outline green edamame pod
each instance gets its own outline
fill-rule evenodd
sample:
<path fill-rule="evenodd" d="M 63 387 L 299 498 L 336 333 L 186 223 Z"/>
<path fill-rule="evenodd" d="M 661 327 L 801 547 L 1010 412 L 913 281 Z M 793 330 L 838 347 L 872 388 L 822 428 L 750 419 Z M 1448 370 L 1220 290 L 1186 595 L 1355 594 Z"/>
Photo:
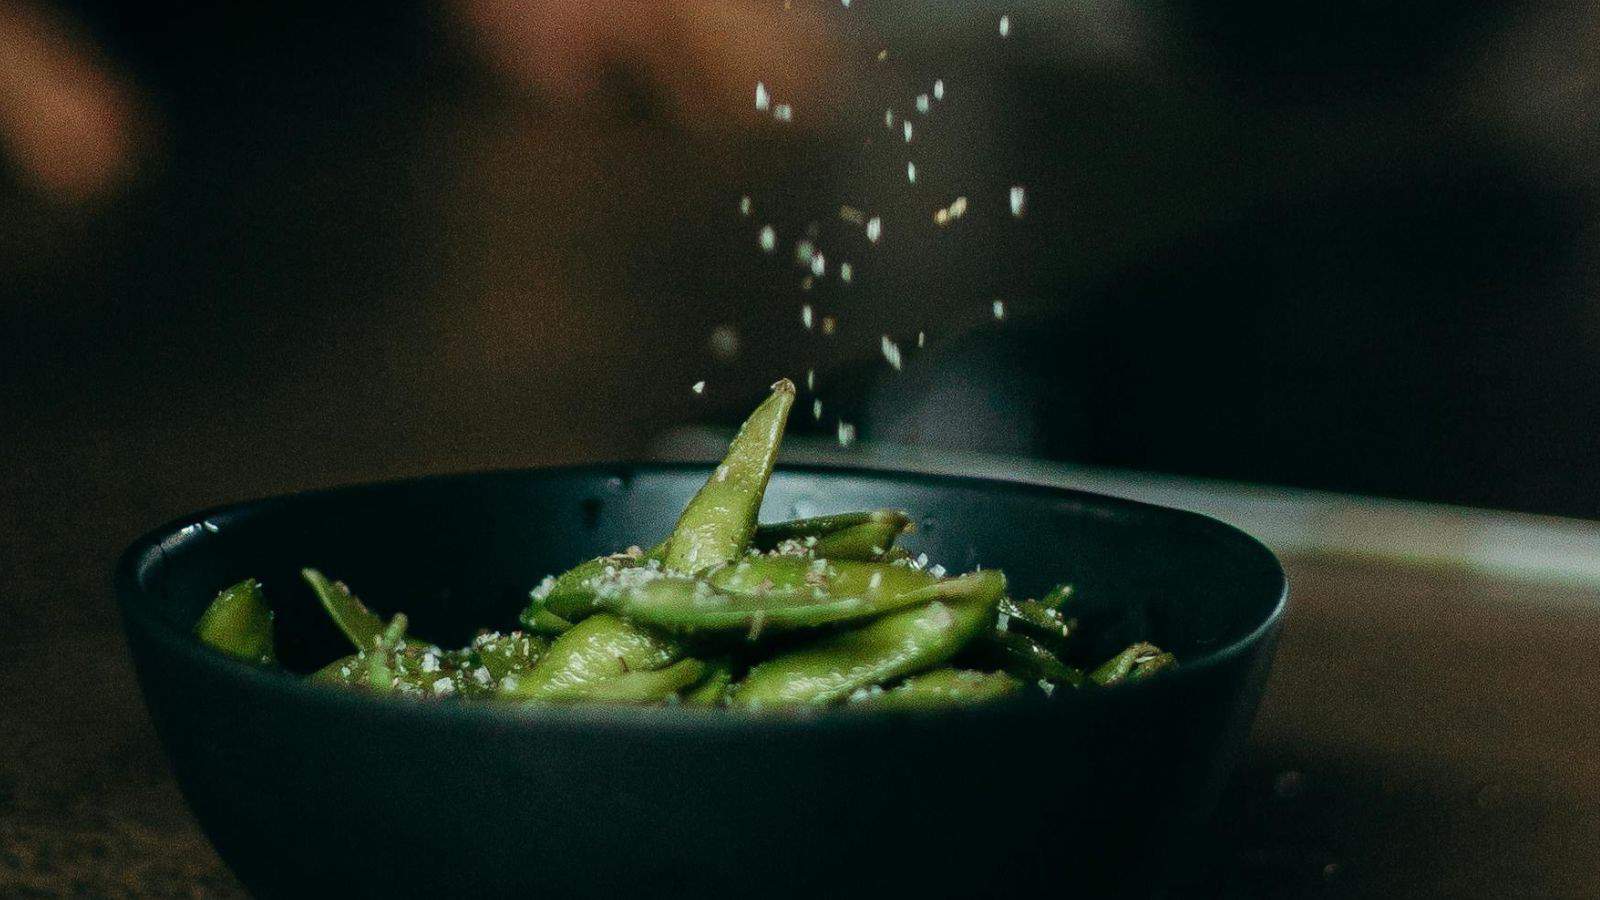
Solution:
<path fill-rule="evenodd" d="M 997 630 L 1024 634 L 1049 648 L 1059 656 L 1064 652 L 1076 622 L 1063 616 L 1058 610 L 1040 601 L 1025 600 L 1019 601 L 1009 598 L 1002 598 L 997 608 Z"/>
<path fill-rule="evenodd" d="M 941 598 L 964 589 L 960 582 L 939 580 L 911 567 L 880 563 L 781 557 L 748 558 L 699 578 L 658 574 L 644 579 L 623 575 L 611 583 L 602 582 L 598 590 L 599 603 L 633 620 L 672 631 L 746 631 L 758 636 L 762 630 L 809 627 L 868 618 L 890 611 Z"/>
<path fill-rule="evenodd" d="M 266 665 L 275 663 L 273 613 L 266 603 L 264 594 L 258 582 L 252 577 L 222 590 L 208 606 L 196 624 L 194 633 L 201 641 L 225 654 L 247 662 Z"/>
<path fill-rule="evenodd" d="M 795 386 L 786 378 L 774 384 L 771 396 L 745 421 L 731 443 L 726 457 L 683 511 L 669 539 L 663 567 L 670 572 L 695 575 L 744 555 L 756 527 L 757 515 L 783 435 L 786 421 L 795 397 Z"/>
<path fill-rule="evenodd" d="M 1088 676 L 1090 681 L 1101 686 L 1109 686 L 1128 681 L 1139 681 L 1177 664 L 1174 656 L 1147 642 L 1140 642 L 1130 646 L 1096 669 Z"/>
<path fill-rule="evenodd" d="M 318 569 L 306 568 L 301 571 L 302 576 L 312 588 L 329 617 L 359 651 L 369 650 L 385 629 L 385 625 L 381 618 L 365 606 L 344 583 L 327 579 Z"/>
<path fill-rule="evenodd" d="M 528 675 L 549 647 L 549 642 L 540 636 L 514 631 L 506 634 L 493 633 L 481 635 L 472 642 L 471 649 L 472 660 L 485 668 L 490 679 L 497 684 L 507 677 L 519 679 Z"/>
<path fill-rule="evenodd" d="M 530 602 L 520 616 L 522 623 L 531 629 L 545 633 L 559 633 L 571 627 L 571 622 L 594 612 L 595 581 L 608 573 L 642 566 L 659 567 L 666 556 L 666 541 L 645 552 L 633 547 L 624 552 L 590 559 L 560 575 L 547 579 L 530 593 Z"/>
<path fill-rule="evenodd" d="M 984 656 L 1011 674 L 1026 681 L 1046 680 L 1078 687 L 1083 683 L 1084 676 L 1081 670 L 1063 663 L 1057 655 L 1031 636 L 1017 632 L 992 632 L 984 637 L 981 646 Z"/>
<path fill-rule="evenodd" d="M 734 704 L 748 708 L 826 704 L 844 699 L 859 689 L 937 666 L 954 656 L 992 620 L 993 611 L 1006 586 L 1003 574 L 990 570 L 970 574 L 944 583 L 953 587 L 943 600 L 894 612 L 851 631 L 828 636 L 754 666 L 732 696 Z"/>
<path fill-rule="evenodd" d="M 557 701 L 574 696 L 594 683 L 634 672 L 648 672 L 666 667 L 682 656 L 682 650 L 675 642 L 654 635 L 613 615 L 598 614 L 582 620 L 555 641 L 528 674 L 502 689 L 501 695 L 508 698 Z"/>
<path fill-rule="evenodd" d="M 696 684 L 704 677 L 707 666 L 699 660 L 688 658 L 661 669 L 650 671 L 635 671 L 594 681 L 567 684 L 546 689 L 537 700 L 557 703 L 594 702 L 629 704 L 645 704 L 661 702 Z"/>
<path fill-rule="evenodd" d="M 394 690 L 398 682 L 394 654 L 403 640 L 405 630 L 408 626 L 408 620 L 404 613 L 397 613 L 390 622 L 375 639 L 371 650 L 366 651 L 365 679 L 367 688 L 377 693 L 388 693 Z"/>
<path fill-rule="evenodd" d="M 900 510 L 881 509 L 877 510 L 820 516 L 758 526 L 751 543 L 757 549 L 767 551 L 791 548 L 798 553 L 833 560 L 881 561 L 885 558 L 900 535 L 910 530 L 911 518 Z"/>
<path fill-rule="evenodd" d="M 908 678 L 891 688 L 854 701 L 850 705 L 876 709 L 908 710 L 935 709 L 989 702 L 1014 695 L 1022 689 L 1023 683 L 1005 672 L 985 672 L 964 669 L 942 668 Z"/>
<path fill-rule="evenodd" d="M 706 671 L 700 682 L 681 693 L 684 706 L 714 707 L 721 705 L 732 679 L 732 664 L 728 658 L 724 657 L 708 661 Z"/>

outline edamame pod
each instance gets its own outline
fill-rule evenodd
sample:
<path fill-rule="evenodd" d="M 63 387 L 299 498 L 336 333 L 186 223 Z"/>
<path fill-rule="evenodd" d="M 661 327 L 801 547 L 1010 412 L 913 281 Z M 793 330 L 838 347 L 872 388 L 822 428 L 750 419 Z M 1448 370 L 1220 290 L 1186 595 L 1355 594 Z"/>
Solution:
<path fill-rule="evenodd" d="M 992 620 L 994 608 L 1005 589 L 1005 576 L 993 570 L 973 573 L 945 583 L 954 587 L 945 599 L 891 613 L 851 631 L 830 635 L 754 666 L 732 696 L 733 704 L 749 708 L 826 704 L 845 699 L 854 691 L 942 664 L 957 653 Z"/>
<path fill-rule="evenodd" d="M 881 561 L 886 557 L 900 535 L 910 530 L 911 518 L 900 510 L 881 509 L 877 510 L 829 515 L 758 526 L 751 545 L 763 551 L 792 549 L 796 553 L 834 560 Z"/>
<path fill-rule="evenodd" d="M 343 582 L 333 581 L 314 568 L 306 568 L 301 571 L 302 576 L 312 588 L 329 617 L 359 651 L 370 650 L 385 629 L 385 624 L 379 616 L 366 607 Z"/>
<path fill-rule="evenodd" d="M 726 457 L 683 511 L 669 539 L 664 566 L 668 572 L 693 575 L 736 559 L 745 553 L 756 526 L 758 510 L 769 479 L 795 396 L 795 386 L 786 378 L 773 385 L 771 396 L 745 421 L 731 443 Z"/>
<path fill-rule="evenodd" d="M 1110 686 L 1125 682 L 1138 681 L 1177 664 L 1174 656 L 1147 642 L 1140 642 L 1130 646 L 1096 669 L 1088 676 L 1090 681 L 1101 686 Z"/>
<path fill-rule="evenodd" d="M 195 634 L 201 641 L 227 655 L 255 664 L 273 664 L 276 660 L 274 643 L 273 612 L 267 605 L 260 584 L 252 577 L 222 590 L 202 614 L 195 627 Z"/>
<path fill-rule="evenodd" d="M 907 566 L 878 563 L 779 557 L 747 558 L 698 578 L 651 573 L 644 578 L 637 569 L 598 586 L 598 603 L 633 620 L 672 631 L 745 631 L 758 636 L 763 630 L 818 626 L 873 617 L 891 611 L 945 597 L 966 589 L 959 581 L 944 581 Z"/>
<path fill-rule="evenodd" d="M 655 635 L 609 614 L 596 614 L 578 623 L 556 640 L 535 666 L 513 686 L 502 688 L 501 695 L 510 698 L 558 702 L 578 695 L 594 683 L 634 672 L 649 672 L 666 667 L 683 655 L 681 648 L 673 641 Z"/>
<path fill-rule="evenodd" d="M 925 710 L 984 703 L 1015 695 L 1022 689 L 1023 683 L 1005 672 L 986 672 L 964 669 L 942 668 L 908 678 L 891 688 L 853 701 L 850 705 L 881 710 Z"/>

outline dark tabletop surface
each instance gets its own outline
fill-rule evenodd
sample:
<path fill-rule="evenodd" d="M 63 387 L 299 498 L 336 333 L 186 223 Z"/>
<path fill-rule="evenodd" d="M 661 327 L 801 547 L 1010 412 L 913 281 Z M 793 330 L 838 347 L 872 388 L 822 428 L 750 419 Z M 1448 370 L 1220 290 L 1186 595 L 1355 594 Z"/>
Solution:
<path fill-rule="evenodd" d="M 1600 896 L 1600 755 L 1600 694 L 1593 689 L 1593 636 L 1600 627 L 1600 589 L 1527 584 L 1440 568 L 1313 554 L 1288 559 L 1295 601 L 1249 752 L 1217 821 L 1232 848 L 1218 892 L 1222 896 L 1323 897 Z M 125 443 L 52 445 L 38 429 L 3 482 L 0 638 L 0 714 L 9 751 L 0 756 L 0 895 L 228 896 L 241 892 L 185 809 L 147 719 L 119 632 L 107 576 L 115 554 L 137 531 L 193 508 L 241 496 L 335 481 L 411 474 L 420 464 L 407 456 L 360 471 L 338 471 L 309 453 L 302 465 L 281 465 L 283 484 L 255 470 L 140 464 L 141 478 L 125 477 L 133 447 Z"/>

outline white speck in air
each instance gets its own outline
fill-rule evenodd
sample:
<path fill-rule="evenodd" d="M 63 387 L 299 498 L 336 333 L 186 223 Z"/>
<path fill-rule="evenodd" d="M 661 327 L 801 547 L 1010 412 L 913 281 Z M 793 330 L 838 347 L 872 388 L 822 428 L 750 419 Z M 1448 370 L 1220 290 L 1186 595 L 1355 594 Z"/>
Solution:
<path fill-rule="evenodd" d="M 752 210 L 752 199 L 747 195 L 740 197 L 739 208 L 741 215 L 749 216 Z"/>
<path fill-rule="evenodd" d="M 698 395 L 703 394 L 706 384 L 707 383 L 703 380 L 695 382 L 691 387 L 691 390 Z"/>
<path fill-rule="evenodd" d="M 897 344 L 887 335 L 882 335 L 880 343 L 880 349 L 884 357 L 891 367 L 897 371 L 902 370 L 902 359 L 901 352 Z"/>
<path fill-rule="evenodd" d="M 916 343 L 918 348 L 925 348 L 926 336 L 924 331 L 919 331 L 917 335 L 917 339 Z"/>
<path fill-rule="evenodd" d="M 951 218 L 958 218 L 965 214 L 968 204 L 968 199 L 964 196 L 958 196 L 949 207 Z"/>
<path fill-rule="evenodd" d="M 801 320 L 803 325 L 807 330 L 811 330 L 813 326 L 814 316 L 813 307 L 809 304 L 803 304 L 801 311 Z"/>
<path fill-rule="evenodd" d="M 842 6 L 846 8 L 849 8 L 851 4 L 851 0 L 841 0 Z"/>
<path fill-rule="evenodd" d="M 934 82 L 933 87 L 933 96 L 935 100 L 943 100 L 945 91 L 943 79 L 939 79 Z"/>
<path fill-rule="evenodd" d="M 1011 28 L 1011 23 L 1008 15 L 1002 15 L 999 20 L 998 27 L 999 34 L 1003 39 L 1009 36 Z"/>
<path fill-rule="evenodd" d="M 922 114 L 928 114 L 931 108 L 931 103 L 929 95 L 925 93 L 918 95 L 915 99 L 915 105 L 918 112 Z"/>
<path fill-rule="evenodd" d="M 1023 213 L 1026 201 L 1025 190 L 1022 186 L 1012 186 L 1009 191 L 1009 205 L 1011 213 L 1014 217 L 1021 217 Z"/>
<path fill-rule="evenodd" d="M 837 439 L 840 446 L 847 448 L 853 445 L 856 439 L 856 426 L 841 419 L 837 427 Z"/>
<path fill-rule="evenodd" d="M 783 104 L 776 104 L 773 108 L 773 116 L 775 120 L 782 122 L 788 122 L 793 120 L 793 110 L 791 104 Z"/>
<path fill-rule="evenodd" d="M 796 243 L 795 248 L 795 260 L 797 265 L 809 265 L 815 253 L 815 247 L 810 240 L 801 240 Z"/>
<path fill-rule="evenodd" d="M 808 292 L 813 287 L 815 276 L 808 274 L 804 276 L 801 282 L 801 289 Z"/>
<path fill-rule="evenodd" d="M 908 161 L 907 166 L 907 174 L 908 182 L 914 184 L 916 181 L 916 166 L 914 161 Z"/>
<path fill-rule="evenodd" d="M 765 252 L 770 253 L 774 251 L 776 246 L 776 235 L 775 230 L 772 226 L 768 225 L 762 228 L 759 234 L 759 242 L 761 249 Z"/>
<path fill-rule="evenodd" d="M 866 235 L 868 240 L 873 243 L 877 243 L 881 236 L 882 226 L 880 217 L 874 216 L 869 218 L 865 226 Z"/>
<path fill-rule="evenodd" d="M 766 111 L 770 105 L 770 96 L 763 82 L 758 82 L 755 89 L 755 108 L 759 111 Z"/>
<path fill-rule="evenodd" d="M 826 269 L 826 263 L 825 256 L 821 253 L 815 253 L 811 259 L 811 271 L 814 276 L 821 277 L 825 275 Z"/>
<path fill-rule="evenodd" d="M 894 119 L 894 115 L 892 109 L 886 109 L 884 115 L 884 124 L 886 128 L 892 127 Z"/>
<path fill-rule="evenodd" d="M 814 420 L 820 421 L 822 414 L 822 401 L 819 399 L 814 399 L 812 406 L 812 412 Z"/>
<path fill-rule="evenodd" d="M 1000 300 L 994 300 L 992 306 L 992 313 L 995 320 L 1003 320 L 1005 316 L 1005 309 L 1004 302 Z"/>
<path fill-rule="evenodd" d="M 888 52 L 886 48 L 879 50 L 876 56 L 876 60 L 881 63 L 886 61 L 888 57 Z"/>
<path fill-rule="evenodd" d="M 842 205 L 839 212 L 840 219 L 856 225 L 861 225 L 864 221 L 864 217 L 860 209 L 847 205 Z"/>
<path fill-rule="evenodd" d="M 837 326 L 837 319 L 833 316 L 823 316 L 821 320 L 821 331 L 823 335 L 830 336 L 835 333 Z"/>
<path fill-rule="evenodd" d="M 902 128 L 904 141 L 908 143 L 912 141 L 913 135 L 913 128 L 912 123 L 908 120 L 902 120 Z"/>
<path fill-rule="evenodd" d="M 841 281 L 845 283 L 850 283 L 853 278 L 853 268 L 851 263 L 847 262 L 841 262 L 839 272 Z"/>
<path fill-rule="evenodd" d="M 807 369 L 806 384 L 807 390 L 814 390 L 815 380 L 815 369 Z"/>
<path fill-rule="evenodd" d="M 1040 689 L 1044 692 L 1047 697 L 1053 695 L 1056 687 L 1053 683 L 1045 679 L 1041 678 L 1038 682 Z"/>

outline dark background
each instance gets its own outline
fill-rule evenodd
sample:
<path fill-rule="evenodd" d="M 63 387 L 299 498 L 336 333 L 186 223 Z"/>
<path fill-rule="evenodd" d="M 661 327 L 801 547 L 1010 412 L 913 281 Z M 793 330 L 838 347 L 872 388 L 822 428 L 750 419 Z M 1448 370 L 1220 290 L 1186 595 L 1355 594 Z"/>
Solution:
<path fill-rule="evenodd" d="M 85 202 L 59 203 L 13 167 L 0 190 L 0 348 L 5 417 L 24 466 L 107 465 L 141 478 L 138 460 L 156 459 L 177 478 L 229 471 L 228 496 L 291 486 L 282 462 L 315 460 L 318 484 L 383 474 L 634 455 L 660 429 L 693 421 L 731 422 L 773 376 L 818 368 L 826 430 L 840 411 L 867 437 L 1592 517 L 1600 500 L 1593 455 L 1597 390 L 1595 17 L 1589 9 L 1551 4 L 1084 4 L 1011 8 L 1016 34 L 999 42 L 990 6 L 899 3 L 797 10 L 793 33 L 852 61 L 882 44 L 895 55 L 877 70 L 847 63 L 845 88 L 795 99 L 803 126 L 679 105 L 657 72 L 614 47 L 596 90 L 572 101 L 498 70 L 456 11 L 401 5 L 280 5 L 258 13 L 189 10 L 185 5 L 78 3 L 68 10 L 107 67 L 135 91 L 138 150 L 126 176 Z M 755 222 L 777 222 L 785 254 L 806 221 L 821 221 L 823 245 L 847 243 L 831 212 L 846 201 L 885 212 L 883 246 L 858 248 L 856 284 L 801 293 L 794 273 L 754 250 Z M 952 86 L 910 153 L 925 173 L 914 189 L 903 183 L 904 151 L 859 124 L 891 100 L 904 109 L 934 74 Z M 894 378 L 876 353 L 879 332 L 906 343 L 926 328 L 930 346 Z M 841 332 L 827 342 L 798 328 L 802 298 L 836 309 Z M 922 218 L 963 192 L 974 202 L 959 234 Z M 735 359 L 714 358 L 706 338 L 724 323 L 742 338 Z M 1007 222 L 1003 191 L 1011 182 L 1029 185 L 1028 216 Z M 734 207 L 744 192 L 756 198 L 757 218 L 742 222 Z M 1007 320 L 986 322 L 990 297 L 1007 298 Z M 233 423 L 220 439 L 201 421 Z"/>

